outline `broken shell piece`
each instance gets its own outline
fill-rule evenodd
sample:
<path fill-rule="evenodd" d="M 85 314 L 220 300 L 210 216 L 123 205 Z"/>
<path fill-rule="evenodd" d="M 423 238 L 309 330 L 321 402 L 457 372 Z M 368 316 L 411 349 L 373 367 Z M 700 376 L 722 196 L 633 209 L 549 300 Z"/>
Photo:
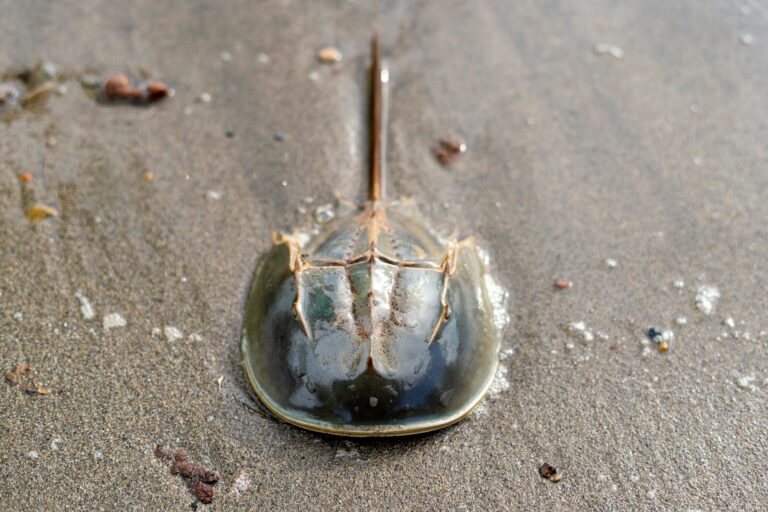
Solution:
<path fill-rule="evenodd" d="M 55 83 L 51 81 L 42 84 L 32 90 L 25 95 L 21 99 L 21 103 L 24 105 L 28 105 L 35 102 L 45 98 L 57 87 Z"/>
<path fill-rule="evenodd" d="M 56 209 L 40 204 L 36 204 L 27 209 L 26 213 L 26 217 L 29 222 L 34 223 L 38 223 L 46 218 L 59 215 Z"/>

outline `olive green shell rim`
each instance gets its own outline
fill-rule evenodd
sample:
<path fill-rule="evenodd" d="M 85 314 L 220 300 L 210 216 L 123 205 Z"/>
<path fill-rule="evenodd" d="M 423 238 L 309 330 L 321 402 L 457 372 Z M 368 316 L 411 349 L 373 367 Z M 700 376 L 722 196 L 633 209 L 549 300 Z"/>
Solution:
<path fill-rule="evenodd" d="M 480 390 L 473 399 L 457 412 L 442 420 L 419 423 L 408 427 L 399 427 L 395 426 L 379 427 L 352 428 L 321 421 L 307 421 L 295 418 L 269 399 L 251 372 L 247 359 L 248 355 L 244 354 L 244 364 L 249 382 L 262 404 L 275 416 L 286 423 L 311 431 L 345 437 L 387 437 L 404 436 L 425 433 L 445 428 L 462 420 L 483 400 L 490 387 L 498 367 L 498 359 L 495 360 L 493 370 Z M 247 345 L 243 337 L 243 349 Z"/>

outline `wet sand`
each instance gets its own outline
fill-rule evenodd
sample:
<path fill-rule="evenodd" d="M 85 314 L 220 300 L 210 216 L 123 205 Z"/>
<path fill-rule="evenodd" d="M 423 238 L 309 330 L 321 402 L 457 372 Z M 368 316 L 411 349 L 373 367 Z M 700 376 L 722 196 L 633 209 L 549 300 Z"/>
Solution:
<path fill-rule="evenodd" d="M 49 396 L 30 396 L 5 381 L 0 388 L 0 506 L 5 510 L 185 510 L 196 502 L 186 486 L 154 452 L 158 443 L 182 451 L 221 475 L 210 510 L 687 510 L 760 509 L 766 498 L 768 307 L 768 200 L 768 49 L 768 9 L 757 2 L 542 2 L 382 2 L 378 7 L 339 1 L 285 2 L 0 2 L 0 70 L 32 66 L 42 59 L 56 63 L 67 91 L 0 124 L 0 370 L 30 363 Z M 245 296 L 255 263 L 269 245 L 272 230 L 306 222 L 315 206 L 332 201 L 334 189 L 353 199 L 365 195 L 365 69 L 373 24 L 378 24 L 392 75 L 388 195 L 415 197 L 437 230 L 474 234 L 491 255 L 495 276 L 511 292 L 509 328 L 503 342 L 507 382 L 466 421 L 438 433 L 406 439 L 350 441 L 300 431 L 260 413 L 240 367 L 239 340 Z M 104 78 L 118 72 L 164 80 L 176 89 L 176 96 L 148 107 L 97 105 L 76 80 L 89 70 Z M 439 138 L 457 135 L 466 141 L 469 150 L 451 167 L 441 167 L 430 151 Z M 29 199 L 54 207 L 61 215 L 31 226 L 23 216 Z M 721 296 L 710 316 L 696 308 L 695 295 L 701 285 L 717 286 Z M 668 352 L 661 354 L 645 335 L 650 326 L 676 333 Z M 345 56 L 335 66 L 317 62 L 316 51 L 332 44 Z M 563 475 L 557 484 L 540 479 L 537 468 L 546 461 Z M 91 303 L 96 318 L 84 320 L 78 292 Z M 103 317 L 120 314 L 127 325 L 104 329 Z M 582 320 L 592 337 L 565 328 Z M 570 289 L 554 290 L 555 278 L 574 281 Z M 623 53 L 598 52 L 599 44 L 615 44 Z M 22 185 L 17 174 L 31 171 L 34 179 Z"/>

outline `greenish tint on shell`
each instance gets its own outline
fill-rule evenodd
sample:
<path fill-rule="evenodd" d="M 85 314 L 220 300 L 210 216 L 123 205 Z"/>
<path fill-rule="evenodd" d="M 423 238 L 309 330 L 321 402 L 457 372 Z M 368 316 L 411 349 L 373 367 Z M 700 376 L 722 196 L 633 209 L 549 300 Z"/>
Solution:
<path fill-rule="evenodd" d="M 278 417 L 302 428 L 346 436 L 381 436 L 413 434 L 445 427 L 463 418 L 484 396 L 495 374 L 499 341 L 492 303 L 485 285 L 485 265 L 473 244 L 456 245 L 455 266 L 447 280 L 445 268 L 450 250 L 421 223 L 395 208 L 367 202 L 366 207 L 328 223 L 320 233 L 301 248 L 301 271 L 291 271 L 292 251 L 289 243 L 277 243 L 261 260 L 254 277 L 246 309 L 242 346 L 248 377 L 261 401 Z M 441 296 L 448 305 L 445 316 Z"/>

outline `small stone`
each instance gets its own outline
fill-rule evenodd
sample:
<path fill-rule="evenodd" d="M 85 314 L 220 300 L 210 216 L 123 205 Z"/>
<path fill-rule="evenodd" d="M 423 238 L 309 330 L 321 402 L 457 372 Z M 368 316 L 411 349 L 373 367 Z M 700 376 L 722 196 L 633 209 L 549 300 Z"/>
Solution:
<path fill-rule="evenodd" d="M 618 265 L 618 261 L 612 258 L 608 258 L 605 260 L 605 264 L 610 268 L 616 268 Z"/>
<path fill-rule="evenodd" d="M 93 73 L 86 73 L 80 77 L 80 82 L 82 86 L 88 89 L 96 89 L 102 85 L 102 79 L 97 74 Z"/>
<path fill-rule="evenodd" d="M 220 59 L 224 62 L 230 62 L 234 59 L 231 53 L 226 51 L 222 51 L 220 55 Z"/>
<path fill-rule="evenodd" d="M 735 328 L 736 324 L 734 319 L 731 317 L 729 317 L 725 319 L 724 318 L 723 323 L 724 325 L 732 329 Z"/>
<path fill-rule="evenodd" d="M 327 63 L 334 63 L 342 61 L 342 54 L 337 48 L 333 47 L 326 47 L 319 50 L 317 54 L 317 57 L 320 62 Z"/>
<path fill-rule="evenodd" d="M 155 173 L 151 171 L 149 171 L 145 173 L 144 178 L 145 180 L 150 182 L 154 180 L 155 178 Z"/>
<path fill-rule="evenodd" d="M 33 450 L 33 451 L 28 452 L 27 456 L 31 459 L 35 460 L 38 459 L 39 455 L 38 452 L 37 452 Z"/>
<path fill-rule="evenodd" d="M 262 64 L 266 64 L 270 63 L 270 58 L 267 54 L 263 53 L 258 53 L 257 56 L 257 61 Z"/>
<path fill-rule="evenodd" d="M 32 87 L 35 87 L 46 82 L 48 82 L 55 79 L 57 75 L 57 70 L 55 65 L 50 62 L 43 62 L 38 64 L 32 72 L 29 82 Z"/>
<path fill-rule="evenodd" d="M 58 215 L 58 211 L 53 208 L 39 203 L 34 205 L 27 209 L 26 213 L 26 217 L 29 222 L 35 224 L 40 222 L 45 219 L 49 217 L 53 217 Z"/>
<path fill-rule="evenodd" d="M 314 215 L 315 220 L 319 223 L 325 223 L 331 220 L 335 217 L 335 209 L 333 204 L 329 203 L 318 206 L 315 210 Z"/>
<path fill-rule="evenodd" d="M 29 172 L 19 173 L 18 177 L 21 182 L 26 183 L 32 181 L 33 177 L 32 173 Z"/>
<path fill-rule="evenodd" d="M 84 320 L 89 321 L 95 319 L 95 313 L 91 303 L 86 296 L 84 296 L 79 290 L 75 292 L 75 297 L 79 300 L 80 304 L 80 311 L 82 316 Z"/>
<path fill-rule="evenodd" d="M 369 401 L 371 407 L 375 407 L 378 405 L 379 401 L 379 399 L 375 397 L 371 397 L 370 396 Z"/>
<path fill-rule="evenodd" d="M 707 315 L 711 315 L 720 297 L 720 293 L 717 287 L 708 285 L 701 285 L 697 290 L 695 301 L 696 307 L 703 313 Z"/>
<path fill-rule="evenodd" d="M 753 44 L 754 42 L 754 37 L 752 34 L 746 33 L 742 35 L 741 34 L 740 40 L 742 44 L 749 46 Z"/>
<path fill-rule="evenodd" d="M 545 463 L 538 468 L 539 474 L 541 477 L 549 480 L 554 483 L 559 482 L 562 477 L 558 473 L 557 469 L 549 464 Z"/>
<path fill-rule="evenodd" d="M 102 452 L 98 450 L 94 450 L 93 455 L 94 459 L 96 460 L 100 460 L 103 458 L 103 454 Z"/>
<path fill-rule="evenodd" d="M 207 103 L 211 102 L 212 98 L 212 97 L 209 93 L 205 92 L 203 93 L 202 93 L 198 96 L 197 100 L 202 103 Z"/>
<path fill-rule="evenodd" d="M 19 321 L 23 320 L 23 314 L 20 312 L 16 312 L 13 316 L 14 320 Z"/>
<path fill-rule="evenodd" d="M 680 279 L 673 281 L 673 287 L 679 289 L 681 289 L 685 287 L 685 283 L 684 280 Z"/>
<path fill-rule="evenodd" d="M 682 326 L 687 324 L 687 318 L 683 316 L 680 316 L 675 319 L 675 323 L 678 325 Z"/>
<path fill-rule="evenodd" d="M 108 331 L 111 329 L 116 328 L 123 327 L 127 325 L 127 321 L 123 316 L 118 313 L 111 313 L 103 316 L 103 326 L 104 330 Z"/>
<path fill-rule="evenodd" d="M 594 46 L 594 52 L 599 55 L 607 55 L 612 57 L 616 59 L 623 59 L 624 55 L 624 51 L 619 47 L 613 44 L 605 43 L 599 43 Z"/>
<path fill-rule="evenodd" d="M 748 389 L 751 391 L 755 391 L 758 389 L 754 384 L 755 378 L 752 374 L 748 376 L 743 376 L 736 379 L 737 386 L 743 389 Z"/>
<path fill-rule="evenodd" d="M 648 336 L 651 340 L 655 340 L 657 337 L 661 337 L 662 333 L 662 332 L 653 327 L 648 330 L 647 334 Z"/>
<path fill-rule="evenodd" d="M 210 190 L 206 192 L 206 197 L 211 200 L 220 200 L 222 196 L 221 192 L 219 192 L 214 190 Z"/>
<path fill-rule="evenodd" d="M 573 286 L 573 283 L 570 281 L 563 280 L 557 279 L 554 284 L 555 288 L 561 290 L 569 288 Z"/>
<path fill-rule="evenodd" d="M 178 328 L 171 326 L 165 326 L 163 332 L 168 342 L 174 342 L 183 337 L 182 332 Z"/>

